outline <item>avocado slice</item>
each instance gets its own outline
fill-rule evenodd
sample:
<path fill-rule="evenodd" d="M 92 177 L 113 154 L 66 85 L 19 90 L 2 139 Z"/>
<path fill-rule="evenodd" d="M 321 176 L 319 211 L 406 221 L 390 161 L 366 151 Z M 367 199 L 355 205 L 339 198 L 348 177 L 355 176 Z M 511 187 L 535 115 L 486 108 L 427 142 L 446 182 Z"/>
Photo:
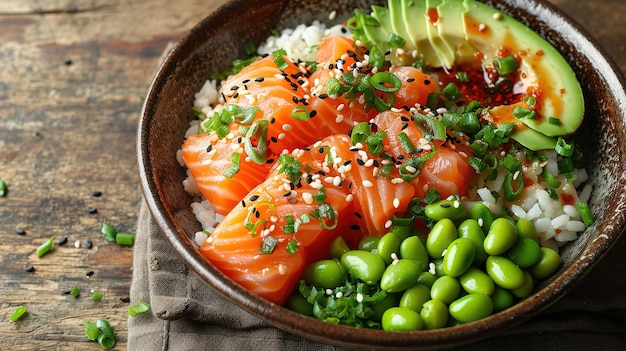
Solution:
<path fill-rule="evenodd" d="M 430 43 L 435 50 L 435 52 L 439 58 L 440 63 L 435 67 L 452 67 L 455 61 L 455 53 L 453 48 L 449 47 L 439 33 L 440 15 L 437 7 L 442 3 L 443 0 L 426 0 L 426 12 L 423 14 Z"/>
<path fill-rule="evenodd" d="M 416 47 L 418 56 L 412 60 L 422 59 L 425 65 L 433 67 L 437 67 L 440 61 L 433 47 L 431 46 L 426 28 L 426 23 L 423 19 L 426 11 L 426 2 L 423 0 L 418 1 L 412 0 L 402 0 L 400 4 L 402 11 L 393 11 L 403 13 L 402 19 L 405 25 L 408 36 L 406 40 L 411 40 Z"/>
<path fill-rule="evenodd" d="M 468 41 L 483 54 L 483 63 L 490 63 L 498 51 L 504 49 L 521 57 L 520 69 L 522 78 L 521 84 L 516 88 L 530 93 L 536 87 L 541 86 L 541 92 L 538 101 L 537 119 L 520 119 L 523 124 L 547 136 L 559 136 L 568 135 L 576 131 L 581 124 L 584 111 L 584 107 L 582 91 L 578 81 L 572 69 L 562 56 L 553 46 L 531 29 L 507 15 L 485 4 L 472 0 L 464 0 L 464 5 L 467 10 L 463 18 Z"/>
<path fill-rule="evenodd" d="M 405 40 L 405 44 L 403 48 L 409 55 L 415 50 L 417 50 L 417 46 L 415 44 L 411 39 L 408 33 L 407 28 L 405 25 L 404 16 L 403 17 L 404 12 L 402 8 L 402 0 L 389 0 L 389 6 L 390 24 L 395 34 L 401 37 Z"/>
<path fill-rule="evenodd" d="M 475 61 L 478 51 L 466 38 L 466 33 L 464 24 L 462 19 L 468 10 L 464 5 L 462 1 L 454 1 L 444 0 L 437 8 L 439 15 L 439 21 L 437 26 L 439 35 L 449 48 L 453 50 L 455 58 L 453 64 L 465 63 Z M 453 67 L 450 65 L 445 66 L 449 69 Z"/>

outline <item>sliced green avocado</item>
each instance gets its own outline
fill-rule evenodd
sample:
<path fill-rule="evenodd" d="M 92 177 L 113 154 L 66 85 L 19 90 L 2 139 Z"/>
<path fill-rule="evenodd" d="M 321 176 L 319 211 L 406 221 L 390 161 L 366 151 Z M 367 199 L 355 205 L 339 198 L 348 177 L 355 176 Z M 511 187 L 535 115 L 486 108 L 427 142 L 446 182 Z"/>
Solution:
<path fill-rule="evenodd" d="M 426 11 L 426 4 L 424 0 L 417 1 L 413 0 L 402 0 L 400 4 L 402 10 L 398 11 L 394 9 L 394 13 L 403 12 L 403 22 L 405 25 L 407 36 L 406 41 L 412 41 L 417 49 L 417 57 L 411 59 L 422 59 L 425 65 L 433 67 L 437 67 L 440 61 L 433 47 L 431 46 L 426 28 L 426 22 L 424 18 Z"/>
<path fill-rule="evenodd" d="M 466 33 L 464 24 L 462 20 L 467 10 L 462 1 L 454 1 L 444 0 L 437 8 L 439 15 L 439 20 L 437 26 L 439 35 L 446 44 L 453 50 L 455 59 L 452 63 L 446 63 L 445 67 L 449 69 L 452 68 L 452 64 L 457 64 L 475 61 L 478 50 L 470 44 L 466 37 Z"/>
<path fill-rule="evenodd" d="M 540 86 L 541 90 L 538 102 L 537 119 L 521 119 L 520 121 L 529 127 L 548 136 L 557 136 L 568 135 L 576 131 L 581 124 L 584 112 L 584 107 L 582 91 L 578 81 L 572 69 L 562 56 L 553 46 L 531 29 L 507 15 L 485 4 L 472 0 L 464 0 L 464 5 L 468 10 L 463 18 L 468 41 L 482 53 L 484 63 L 490 63 L 498 52 L 503 49 L 511 53 L 519 55 L 522 59 L 520 69 L 522 80 L 518 89 L 530 95 L 530 91 Z"/>
<path fill-rule="evenodd" d="M 446 43 L 439 33 L 439 29 L 440 15 L 437 8 L 441 4 L 443 0 L 426 0 L 426 10 L 424 14 L 428 36 L 430 42 L 440 60 L 440 64 L 437 66 L 452 67 L 455 61 L 455 50 Z"/>
<path fill-rule="evenodd" d="M 409 35 L 407 29 L 403 15 L 405 11 L 403 11 L 402 6 L 402 0 L 389 0 L 389 11 L 391 28 L 395 34 L 401 37 L 405 40 L 405 44 L 403 48 L 409 54 L 415 50 L 417 50 L 417 47 Z"/>

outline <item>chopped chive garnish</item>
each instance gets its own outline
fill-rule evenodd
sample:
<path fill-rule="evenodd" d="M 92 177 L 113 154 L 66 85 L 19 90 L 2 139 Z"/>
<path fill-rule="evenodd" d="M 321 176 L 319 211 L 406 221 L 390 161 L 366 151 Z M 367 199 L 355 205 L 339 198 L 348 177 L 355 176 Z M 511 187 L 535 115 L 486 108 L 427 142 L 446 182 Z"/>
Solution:
<path fill-rule="evenodd" d="M 306 107 L 302 106 L 296 106 L 292 109 L 291 113 L 291 117 L 297 120 L 303 121 L 307 121 L 310 117 L 309 112 Z"/>
<path fill-rule="evenodd" d="M 52 237 L 47 240 L 47 241 L 40 245 L 37 249 L 37 257 L 40 258 L 47 254 L 47 253 L 51 251 L 53 245 L 54 239 L 54 237 Z"/>
<path fill-rule="evenodd" d="M 515 72 L 518 68 L 518 64 L 516 58 L 512 54 L 508 56 L 501 57 L 499 58 L 495 58 L 493 61 L 494 66 L 500 75 L 506 75 Z"/>
<path fill-rule="evenodd" d="M 267 134 L 269 126 L 269 122 L 266 120 L 258 120 L 252 124 L 245 134 L 244 149 L 248 157 L 254 162 L 258 164 L 264 164 L 267 159 Z"/>
<path fill-rule="evenodd" d="M 591 212 L 587 204 L 581 202 L 577 202 L 576 204 L 576 208 L 577 208 L 582 220 L 584 224 L 588 227 L 592 225 L 594 220 Z"/>
<path fill-rule="evenodd" d="M 567 157 L 572 156 L 574 152 L 574 143 L 569 143 L 564 139 L 561 137 L 559 137 L 556 144 L 555 149 L 556 152 L 560 155 Z"/>
<path fill-rule="evenodd" d="M 0 179 L 0 197 L 4 196 L 6 195 L 7 187 L 6 182 L 4 180 Z"/>
<path fill-rule="evenodd" d="M 457 100 L 460 96 L 460 92 L 458 88 L 453 82 L 449 83 L 443 88 L 441 92 L 447 99 L 452 101 Z"/>
<path fill-rule="evenodd" d="M 395 92 L 399 90 L 402 84 L 401 80 L 397 76 L 392 73 L 388 72 L 377 72 L 372 76 L 371 81 L 372 86 L 377 90 L 384 92 L 391 93 Z"/>
<path fill-rule="evenodd" d="M 553 117 L 549 117 L 548 122 L 551 124 L 555 125 L 559 125 L 560 123 L 560 122 L 559 118 Z"/>
<path fill-rule="evenodd" d="M 146 302 L 142 300 L 138 303 L 139 304 L 128 306 L 128 311 L 131 316 L 135 316 L 142 313 L 148 312 L 150 309 L 150 305 Z"/>
<path fill-rule="evenodd" d="M 298 244 L 296 240 L 290 240 L 286 246 L 286 250 L 289 254 L 293 254 L 297 252 L 298 250 Z"/>
<path fill-rule="evenodd" d="M 302 163 L 297 160 L 292 156 L 285 154 L 281 154 L 278 159 L 279 167 L 279 174 L 284 173 L 289 180 L 293 183 L 298 183 L 299 180 L 302 174 L 301 171 Z"/>
<path fill-rule="evenodd" d="M 405 43 L 405 39 L 398 35 L 394 33 L 389 33 L 386 40 L 389 45 L 396 48 L 401 48 Z"/>
<path fill-rule="evenodd" d="M 80 288 L 79 288 L 76 286 L 75 286 L 70 290 L 69 295 L 77 299 L 80 294 Z"/>
<path fill-rule="evenodd" d="M 134 244 L 135 238 L 135 234 L 129 233 L 118 233 L 116 236 L 116 242 L 118 245 L 129 246 L 133 246 Z"/>
<path fill-rule="evenodd" d="M 522 107 L 520 106 L 516 106 L 513 110 L 513 116 L 518 119 L 535 119 L 536 117 L 536 112 Z"/>
<path fill-rule="evenodd" d="M 108 224 L 103 222 L 101 226 L 101 232 L 103 235 L 106 241 L 111 242 L 115 242 L 116 236 L 117 236 L 117 232 L 113 227 Z"/>
<path fill-rule="evenodd" d="M 103 295 L 102 293 L 96 291 L 96 292 L 93 293 L 91 297 L 91 300 L 98 301 L 102 299 Z"/>
<path fill-rule="evenodd" d="M 520 173 L 517 173 L 517 179 L 514 179 L 516 174 L 512 173 L 507 173 L 503 184 L 504 196 L 507 201 L 513 201 L 518 198 L 522 191 L 524 186 L 523 178 Z"/>
<path fill-rule="evenodd" d="M 23 317 L 24 317 L 27 311 L 26 307 L 22 305 L 17 307 L 16 307 L 15 311 L 10 315 L 9 320 L 12 322 L 16 322 Z"/>
<path fill-rule="evenodd" d="M 98 328 L 95 323 L 92 323 L 88 321 L 84 321 L 84 323 L 85 333 L 89 341 L 96 341 L 100 332 Z"/>
<path fill-rule="evenodd" d="M 239 173 L 240 166 L 240 162 L 241 154 L 238 152 L 233 152 L 231 156 L 231 166 L 223 172 L 223 175 L 227 178 L 232 178 L 238 171 Z"/>
<path fill-rule="evenodd" d="M 403 132 L 401 132 L 396 136 L 398 140 L 398 141 L 403 149 L 408 153 L 414 152 L 415 148 L 407 134 Z"/>
<path fill-rule="evenodd" d="M 274 250 L 276 247 L 278 243 L 278 239 L 272 236 L 267 235 L 269 236 L 264 237 L 261 244 L 260 254 L 271 254 Z"/>
<path fill-rule="evenodd" d="M 101 347 L 105 349 L 110 349 L 114 347 L 116 343 L 115 335 L 108 321 L 103 319 L 96 320 L 96 325 L 98 329 L 99 333 L 98 332 L 97 340 Z"/>
<path fill-rule="evenodd" d="M 461 82 L 468 82 L 469 80 L 467 73 L 468 72 L 461 71 L 459 71 L 455 73 L 455 78 Z"/>

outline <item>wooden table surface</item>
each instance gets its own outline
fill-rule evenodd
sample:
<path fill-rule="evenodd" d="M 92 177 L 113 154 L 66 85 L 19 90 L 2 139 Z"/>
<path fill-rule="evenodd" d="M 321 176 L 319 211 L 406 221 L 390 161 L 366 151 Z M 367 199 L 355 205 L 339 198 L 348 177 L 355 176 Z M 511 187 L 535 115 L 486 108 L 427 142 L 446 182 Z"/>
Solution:
<path fill-rule="evenodd" d="M 84 320 L 107 319 L 115 330 L 118 350 L 126 350 L 129 291 L 132 273 L 132 249 L 106 242 L 99 231 L 103 221 L 120 231 L 134 232 L 141 198 L 135 155 L 135 134 L 142 103 L 165 46 L 179 37 L 225 0 L 45 0 L 1 0 L 0 5 L 0 179 L 6 181 L 9 191 L 0 201 L 0 350 L 100 350 L 99 344 L 86 340 L 83 324 Z M 599 2 L 568 0 L 552 0 L 555 4 L 584 26 L 616 62 L 622 71 L 626 72 L 626 28 L 623 24 L 626 4 L 623 0 L 607 0 Z M 614 263 L 625 267 L 616 251 L 626 248 L 624 237 L 597 269 L 615 269 Z M 55 249 L 39 260 L 36 253 L 37 247 L 50 237 L 55 237 Z M 29 314 L 17 323 L 9 323 L 9 316 L 18 305 L 26 305 Z M 90 300 L 92 289 L 105 295 L 99 302 Z M 82 293 L 76 299 L 66 293 L 76 285 Z M 57 244 L 60 238 L 68 238 L 65 245 Z M 594 283 L 587 279 L 581 285 Z"/>

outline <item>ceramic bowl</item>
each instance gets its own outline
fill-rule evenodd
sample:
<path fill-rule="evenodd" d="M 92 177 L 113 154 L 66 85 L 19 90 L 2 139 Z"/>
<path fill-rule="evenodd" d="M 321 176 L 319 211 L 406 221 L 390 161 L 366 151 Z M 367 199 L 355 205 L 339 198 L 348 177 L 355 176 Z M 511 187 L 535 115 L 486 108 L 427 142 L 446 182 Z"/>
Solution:
<path fill-rule="evenodd" d="M 607 252 L 622 232 L 626 219 L 626 162 L 622 159 L 626 153 L 626 100 L 623 77 L 594 41 L 580 27 L 550 4 L 539 0 L 492 0 L 490 4 L 518 19 L 549 40 L 571 64 L 584 90 L 586 113 L 583 125 L 576 141 L 583 146 L 593 191 L 590 206 L 596 221 L 574 242 L 567 245 L 562 251 L 563 265 L 553 277 L 538 287 L 532 295 L 515 306 L 474 323 L 437 330 L 405 333 L 395 333 L 330 325 L 295 313 L 265 300 L 245 290 L 217 270 L 200 255 L 193 242 L 193 234 L 201 229 L 190 208 L 191 198 L 181 187 L 186 174 L 176 160 L 176 153 L 182 143 L 189 121 L 195 118 L 190 110 L 194 95 L 211 73 L 227 69 L 233 60 L 242 56 L 245 42 L 262 42 L 274 28 L 287 28 L 316 19 L 328 22 L 331 10 L 338 12 L 334 24 L 350 16 L 354 7 L 369 9 L 373 1 L 319 0 L 288 1 L 284 0 L 234 0 L 208 16 L 179 41 L 157 72 L 143 108 L 138 135 L 138 157 L 141 182 L 150 210 L 163 233 L 184 262 L 209 286 L 252 314 L 283 330 L 325 343 L 356 348 L 381 349 L 427 349 L 448 347 L 472 342 L 503 331 L 528 319 L 550 306 L 574 286 Z"/>

